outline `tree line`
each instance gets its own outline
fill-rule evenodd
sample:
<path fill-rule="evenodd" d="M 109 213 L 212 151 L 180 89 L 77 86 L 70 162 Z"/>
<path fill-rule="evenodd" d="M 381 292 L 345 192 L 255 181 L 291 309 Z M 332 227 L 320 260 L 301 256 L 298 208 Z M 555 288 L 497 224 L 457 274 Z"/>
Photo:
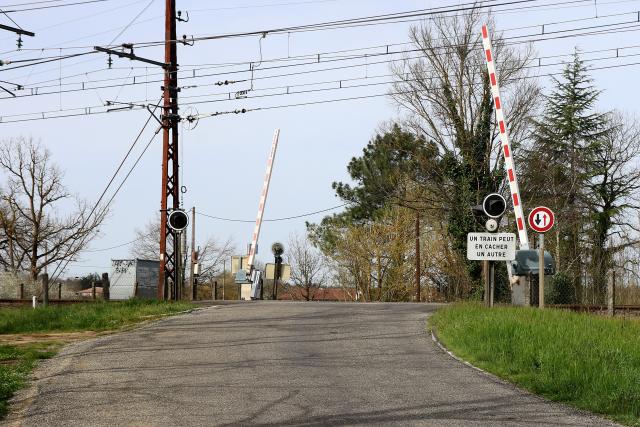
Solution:
<path fill-rule="evenodd" d="M 309 237 L 326 258 L 336 282 L 356 291 L 362 299 L 386 301 L 440 298 L 447 300 L 480 296 L 481 263 L 466 261 L 466 234 L 483 229 L 483 223 L 473 214 L 472 206 L 480 204 L 487 194 L 498 191 L 511 201 L 495 114 L 495 107 L 480 38 L 480 24 L 491 21 L 491 16 L 477 10 L 450 16 L 435 16 L 410 30 L 410 39 L 420 54 L 418 59 L 408 58 L 393 64 L 394 82 L 390 95 L 402 113 L 400 118 L 382 126 L 357 157 L 346 166 L 352 182 L 335 182 L 332 189 L 349 206 L 343 212 L 325 217 L 321 222 L 307 225 Z M 615 111 L 600 111 L 597 104 L 601 91 L 596 87 L 578 50 L 546 92 L 529 72 L 534 49 L 507 44 L 499 33 L 494 32 L 493 46 L 524 207 L 547 206 L 556 211 L 557 225 L 551 233 L 551 251 L 557 263 L 552 299 L 557 303 L 603 302 L 609 273 L 615 266 L 622 268 L 634 259 L 618 259 L 637 243 L 638 220 L 634 216 L 640 181 L 639 159 L 640 129 L 634 116 Z M 497 273 L 501 278 L 500 298 L 509 299 L 505 267 Z M 500 229 L 516 232 L 513 216 L 506 214 Z"/>

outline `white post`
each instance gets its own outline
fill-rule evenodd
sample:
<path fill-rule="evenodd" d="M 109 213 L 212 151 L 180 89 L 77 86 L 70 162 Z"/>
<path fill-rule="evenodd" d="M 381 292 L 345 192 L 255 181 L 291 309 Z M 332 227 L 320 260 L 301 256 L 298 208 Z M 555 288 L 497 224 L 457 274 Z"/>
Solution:
<path fill-rule="evenodd" d="M 32 307 L 35 309 L 37 306 L 37 298 L 36 296 L 32 296 Z"/>

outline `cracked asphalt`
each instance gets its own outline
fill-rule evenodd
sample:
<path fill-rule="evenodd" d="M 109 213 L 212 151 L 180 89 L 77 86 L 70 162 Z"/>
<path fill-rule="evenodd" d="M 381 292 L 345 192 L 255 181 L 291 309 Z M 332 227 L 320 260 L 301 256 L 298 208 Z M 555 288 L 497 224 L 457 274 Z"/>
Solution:
<path fill-rule="evenodd" d="M 57 356 L 47 361 L 36 371 L 33 386 L 17 397 L 15 408 L 22 408 L 9 417 L 5 424 L 29 426 L 174 426 L 249 425 L 306 426 L 336 425 L 433 426 L 504 426 L 508 425 L 589 426 L 615 425 L 606 420 L 539 398 L 467 366 L 448 355 L 433 342 L 425 327 L 426 318 L 438 305 L 265 302 L 247 303 L 208 307 L 130 331 L 70 345 Z"/>

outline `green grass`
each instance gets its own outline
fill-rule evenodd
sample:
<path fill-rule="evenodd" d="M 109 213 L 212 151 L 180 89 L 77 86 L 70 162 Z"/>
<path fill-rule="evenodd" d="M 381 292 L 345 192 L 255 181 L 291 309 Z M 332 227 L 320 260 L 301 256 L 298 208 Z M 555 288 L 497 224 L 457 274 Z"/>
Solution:
<path fill-rule="evenodd" d="M 490 309 L 474 304 L 458 304 L 440 310 L 431 317 L 430 322 L 442 343 L 457 355 L 479 367 L 553 400 L 567 403 L 577 407 L 605 415 L 625 424 L 640 426 L 640 320 L 611 319 L 590 315 L 550 309 L 541 310 L 530 308 L 508 307 L 496 307 Z"/>
<path fill-rule="evenodd" d="M 173 314 L 193 308 L 192 304 L 184 302 L 161 302 L 134 300 L 123 302 L 105 302 L 60 306 L 40 307 L 36 309 L 30 308 L 0 308 L 0 334 L 18 334 L 52 332 L 105 331 L 119 329 L 143 321 L 166 315 Z M 39 360 L 52 357 L 64 343 L 48 341 L 17 345 L 0 345 L 0 420 L 7 415 L 8 401 L 16 391 L 25 386 L 33 369 Z"/>
<path fill-rule="evenodd" d="M 14 394 L 18 390 L 26 385 L 29 376 L 32 370 L 36 365 L 38 360 L 51 358 L 63 344 L 55 342 L 42 342 L 18 346 L 0 345 L 0 419 L 5 417 L 8 411 L 8 401 Z"/>
<path fill-rule="evenodd" d="M 162 302 L 135 300 L 129 300 L 124 302 L 104 302 L 59 306 L 40 307 L 36 309 L 28 308 L 9 308 L 0 310 L 0 334 L 33 333 L 44 332 L 95 331 L 101 331 L 118 329 L 157 316 L 172 314 L 193 308 L 192 304 L 185 302 Z"/>

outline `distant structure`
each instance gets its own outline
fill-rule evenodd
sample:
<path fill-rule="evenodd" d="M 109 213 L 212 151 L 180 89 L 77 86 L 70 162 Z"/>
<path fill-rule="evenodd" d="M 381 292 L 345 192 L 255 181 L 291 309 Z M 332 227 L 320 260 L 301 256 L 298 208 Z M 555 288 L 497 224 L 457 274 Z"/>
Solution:
<path fill-rule="evenodd" d="M 111 260 L 110 300 L 126 300 L 135 297 L 143 299 L 156 299 L 157 295 L 157 286 L 159 278 L 159 260 L 126 259 L 124 260 Z"/>

